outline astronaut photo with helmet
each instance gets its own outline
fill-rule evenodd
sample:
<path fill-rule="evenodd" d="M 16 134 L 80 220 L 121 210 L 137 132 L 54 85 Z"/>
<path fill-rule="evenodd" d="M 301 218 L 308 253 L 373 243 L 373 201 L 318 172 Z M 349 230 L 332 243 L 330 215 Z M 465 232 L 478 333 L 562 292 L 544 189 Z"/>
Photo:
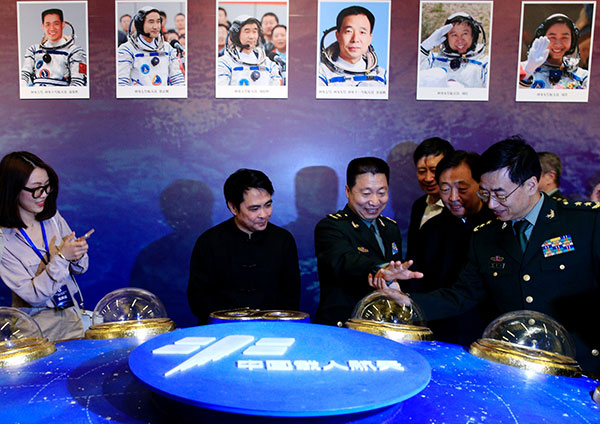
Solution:
<path fill-rule="evenodd" d="M 389 46 L 389 14 L 391 3 L 383 1 L 376 1 L 355 3 L 322 1 L 319 6 L 319 24 L 320 34 L 317 76 L 317 98 L 355 98 L 388 99 L 388 74 L 387 69 Z"/>
<path fill-rule="evenodd" d="M 53 3 L 43 2 L 18 2 L 19 20 L 19 50 L 24 53 L 20 58 L 20 90 L 21 98 L 89 98 L 87 55 L 87 2 L 57 2 Z M 41 22 L 41 40 L 39 30 L 31 32 L 32 22 Z"/>
<path fill-rule="evenodd" d="M 182 13 L 186 12 L 184 2 L 162 2 L 145 6 L 133 13 L 127 36 L 127 41 L 119 46 L 117 50 L 117 97 L 187 97 L 185 68 L 178 54 L 177 46 L 173 46 L 165 41 L 163 30 L 164 26 L 162 15 L 165 11 L 165 7 L 172 7 L 167 10 L 167 15 L 173 15 L 173 8 Z M 124 2 L 117 2 L 117 17 L 129 11 L 136 4 Z"/>
<path fill-rule="evenodd" d="M 523 3 L 522 16 L 521 43 L 521 60 L 519 64 L 516 101 L 588 101 L 588 89 L 591 61 L 591 56 L 584 65 L 580 60 L 579 41 L 580 30 L 577 26 L 576 22 L 580 12 L 586 8 L 592 7 L 591 14 L 595 15 L 595 3 L 580 3 L 566 4 L 538 3 Z M 537 25 L 534 32 L 533 25 Z M 590 42 L 594 39 L 592 35 Z"/>
<path fill-rule="evenodd" d="M 417 99 L 458 100 L 488 100 L 490 41 L 491 29 L 487 34 L 485 28 L 491 26 L 492 16 L 492 2 L 469 3 L 459 2 L 422 2 L 419 53 Z"/>
<path fill-rule="evenodd" d="M 252 15 L 244 14 L 236 17 L 229 28 L 223 53 L 217 60 L 216 80 L 217 88 L 217 97 L 234 97 L 247 95 L 260 97 L 261 93 L 265 95 L 283 92 L 276 90 L 272 91 L 266 89 L 256 90 L 257 87 L 284 87 L 283 69 L 286 63 L 272 51 L 268 56 L 265 50 L 265 40 L 260 20 Z M 224 86 L 236 88 L 224 90 Z"/>

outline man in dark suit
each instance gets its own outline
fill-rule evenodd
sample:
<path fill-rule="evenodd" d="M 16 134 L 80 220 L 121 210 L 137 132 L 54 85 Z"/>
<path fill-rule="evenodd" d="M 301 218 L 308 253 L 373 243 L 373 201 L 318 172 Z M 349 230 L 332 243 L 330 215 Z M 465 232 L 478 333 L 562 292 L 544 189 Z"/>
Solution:
<path fill-rule="evenodd" d="M 439 195 L 439 187 L 435 178 L 435 174 L 436 166 L 445 155 L 454 151 L 449 142 L 437 137 L 424 140 L 414 151 L 413 158 L 415 164 L 418 183 L 425 195 L 417 199 L 412 206 L 407 238 L 407 250 L 406 259 L 413 259 L 416 245 L 420 229 L 427 221 L 442 212 L 443 204 Z"/>
<path fill-rule="evenodd" d="M 444 288 L 428 293 L 415 293 L 412 297 L 423 309 L 427 318 L 434 319 L 455 315 L 473 306 L 489 295 L 498 314 L 518 310 L 532 310 L 544 313 L 554 318 L 568 330 L 575 342 L 577 360 L 585 372 L 600 376 L 600 335 L 593 325 L 597 319 L 597 310 L 600 299 L 600 203 L 557 201 L 538 191 L 538 184 L 541 168 L 536 152 L 521 139 L 508 139 L 495 144 L 482 154 L 482 173 L 479 194 L 498 218 L 475 228 L 471 241 L 467 263 L 456 282 L 449 288 Z M 376 275 L 370 284 L 382 290 L 399 302 L 407 304 L 411 301 L 394 282 L 389 289 L 383 279 Z"/>
<path fill-rule="evenodd" d="M 450 287 L 456 280 L 467 259 L 467 253 L 472 232 L 475 227 L 492 219 L 493 214 L 478 196 L 480 173 L 480 158 L 478 154 L 459 150 L 448 154 L 436 165 L 436 177 L 439 187 L 440 196 L 444 204 L 444 209 L 440 214 L 427 221 L 420 230 L 416 248 L 413 269 L 424 273 L 423 279 L 411 280 L 410 292 L 428 292 L 439 288 Z M 468 345 L 479 338 L 486 326 L 494 317 L 485 313 L 487 308 L 477 306 L 458 316 L 428 322 L 436 340 L 464 345 Z"/>
<path fill-rule="evenodd" d="M 356 303 L 371 291 L 368 282 L 368 274 L 387 267 L 390 261 L 400 261 L 402 257 L 402 248 L 400 232 L 394 220 L 381 215 L 388 201 L 389 167 L 385 161 L 374 157 L 352 159 L 347 168 L 347 182 L 345 189 L 348 202 L 344 209 L 329 215 L 318 223 L 315 229 L 315 247 L 320 285 L 320 301 L 317 312 L 316 322 L 334 325 L 349 318 Z M 395 278 L 408 279 L 421 275 L 407 270 L 407 266 L 397 263 L 396 266 L 402 269 Z"/>
<path fill-rule="evenodd" d="M 559 189 L 562 172 L 562 164 L 559 156 L 551 152 L 539 152 L 538 156 L 541 165 L 542 171 L 539 183 L 539 190 L 547 194 L 551 197 L 561 200 L 566 198 Z"/>

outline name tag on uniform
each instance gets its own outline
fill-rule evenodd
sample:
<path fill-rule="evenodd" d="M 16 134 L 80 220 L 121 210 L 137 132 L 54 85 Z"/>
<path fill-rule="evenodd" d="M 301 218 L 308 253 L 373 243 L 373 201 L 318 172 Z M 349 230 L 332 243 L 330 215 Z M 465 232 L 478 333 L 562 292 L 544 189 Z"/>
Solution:
<path fill-rule="evenodd" d="M 369 251 L 369 250 L 363 247 L 357 247 L 357 250 L 363 253 L 368 253 Z"/>
<path fill-rule="evenodd" d="M 559 237 L 558 237 L 547 240 L 542 244 L 542 249 L 544 257 L 548 257 L 556 255 L 570 252 L 575 250 L 574 245 L 572 239 L 570 235 L 564 235 Z"/>
<path fill-rule="evenodd" d="M 504 269 L 505 267 L 504 258 L 500 256 L 492 256 L 494 257 L 490 257 L 490 268 L 499 269 Z"/>

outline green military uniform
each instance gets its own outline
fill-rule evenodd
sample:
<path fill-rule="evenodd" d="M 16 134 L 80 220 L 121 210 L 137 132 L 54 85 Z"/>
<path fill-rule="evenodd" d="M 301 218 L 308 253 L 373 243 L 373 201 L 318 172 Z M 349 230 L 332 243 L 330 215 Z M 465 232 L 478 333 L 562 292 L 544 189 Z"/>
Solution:
<path fill-rule="evenodd" d="M 458 281 L 449 288 L 443 288 L 426 294 L 416 293 L 411 296 L 422 308 L 427 319 L 436 319 L 454 315 L 471 307 L 488 295 L 498 314 L 519 310 L 532 310 L 544 313 L 552 317 L 565 327 L 574 338 L 577 354 L 576 359 L 586 372 L 600 376 L 600 333 L 596 327 L 600 297 L 600 203 L 588 202 L 575 202 L 551 199 L 544 194 L 544 200 L 535 225 L 532 230 L 526 249 L 522 254 L 510 222 L 494 220 L 475 228 L 468 255 L 468 262 L 458 277 Z"/>
<path fill-rule="evenodd" d="M 381 250 L 374 233 L 347 204 L 344 209 L 321 220 L 315 228 L 315 246 L 320 284 L 320 301 L 317 312 L 316 322 L 334 325 L 349 318 L 356 303 L 374 289 L 369 286 L 367 276 L 375 271 L 378 266 L 391 260 L 398 261 L 402 258 L 401 245 L 401 234 L 395 221 L 382 215 L 374 220 L 383 242 L 385 255 Z"/>

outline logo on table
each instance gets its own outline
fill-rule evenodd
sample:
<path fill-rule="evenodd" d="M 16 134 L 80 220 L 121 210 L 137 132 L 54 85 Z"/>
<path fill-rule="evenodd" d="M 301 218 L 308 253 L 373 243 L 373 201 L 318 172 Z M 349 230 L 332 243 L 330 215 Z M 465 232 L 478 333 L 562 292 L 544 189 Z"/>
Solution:
<path fill-rule="evenodd" d="M 212 362 L 216 362 L 244 348 L 242 355 L 249 358 L 236 361 L 236 368 L 244 370 L 259 370 L 291 372 L 296 371 L 329 371 L 333 370 L 366 372 L 373 371 L 405 371 L 404 367 L 397 360 L 369 360 L 351 359 L 339 363 L 333 360 L 321 361 L 310 359 L 261 359 L 266 356 L 284 356 L 296 342 L 295 338 L 257 338 L 249 335 L 230 335 L 218 340 L 214 337 L 186 337 L 151 351 L 156 355 L 188 355 L 195 352 L 199 349 L 204 348 L 165 373 L 165 377 L 196 367 L 200 367 Z"/>

